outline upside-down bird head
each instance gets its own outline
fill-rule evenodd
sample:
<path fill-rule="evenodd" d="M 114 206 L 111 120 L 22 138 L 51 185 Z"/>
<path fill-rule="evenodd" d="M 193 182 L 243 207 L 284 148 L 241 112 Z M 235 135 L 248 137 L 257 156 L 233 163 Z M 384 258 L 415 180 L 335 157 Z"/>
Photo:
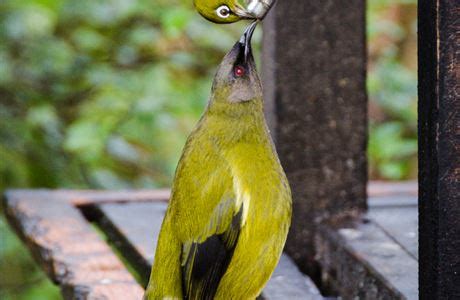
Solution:
<path fill-rule="evenodd" d="M 194 0 L 194 4 L 197 10 L 203 17 L 212 22 L 217 23 L 231 23 L 236 22 L 242 19 L 253 19 L 262 20 L 275 2 L 275 0 Z"/>
<path fill-rule="evenodd" d="M 257 72 L 256 67 L 252 53 L 251 44 L 251 37 L 257 25 L 257 20 L 247 28 L 239 40 L 227 54 L 219 66 L 214 79 L 212 91 L 212 101 L 231 103 L 239 103 L 262 98 L 262 90 L 260 81 Z"/>

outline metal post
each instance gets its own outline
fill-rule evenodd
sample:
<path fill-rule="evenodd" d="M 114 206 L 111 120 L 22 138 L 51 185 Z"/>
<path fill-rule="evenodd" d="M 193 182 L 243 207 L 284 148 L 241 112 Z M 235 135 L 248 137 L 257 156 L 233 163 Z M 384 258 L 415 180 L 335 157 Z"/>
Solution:
<path fill-rule="evenodd" d="M 419 1 L 419 117 L 419 285 L 421 299 L 455 299 L 460 298 L 460 102 L 460 2 L 456 0 Z"/>

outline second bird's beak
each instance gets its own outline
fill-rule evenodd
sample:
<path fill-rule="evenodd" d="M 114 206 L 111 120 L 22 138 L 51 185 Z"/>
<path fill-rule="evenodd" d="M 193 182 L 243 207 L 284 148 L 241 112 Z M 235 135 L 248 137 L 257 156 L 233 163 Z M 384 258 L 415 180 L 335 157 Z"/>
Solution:
<path fill-rule="evenodd" d="M 254 21 L 247 27 L 240 39 L 239 42 L 242 46 L 244 50 L 244 61 L 247 62 L 247 61 L 250 56 L 252 52 L 251 45 L 251 40 L 256 27 L 257 27 L 258 21 Z"/>
<path fill-rule="evenodd" d="M 243 2 L 236 8 L 236 14 L 244 18 L 249 18 L 253 19 L 262 20 L 266 15 L 273 5 L 276 0 L 240 0 L 237 2 Z"/>

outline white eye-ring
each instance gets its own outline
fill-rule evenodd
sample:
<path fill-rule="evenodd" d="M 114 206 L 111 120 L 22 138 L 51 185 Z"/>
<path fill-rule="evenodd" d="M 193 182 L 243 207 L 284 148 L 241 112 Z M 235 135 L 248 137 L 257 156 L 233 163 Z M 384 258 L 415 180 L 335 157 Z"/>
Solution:
<path fill-rule="evenodd" d="M 228 18 L 230 16 L 231 12 L 231 11 L 228 6 L 224 5 L 220 5 L 216 10 L 217 15 L 221 18 Z"/>

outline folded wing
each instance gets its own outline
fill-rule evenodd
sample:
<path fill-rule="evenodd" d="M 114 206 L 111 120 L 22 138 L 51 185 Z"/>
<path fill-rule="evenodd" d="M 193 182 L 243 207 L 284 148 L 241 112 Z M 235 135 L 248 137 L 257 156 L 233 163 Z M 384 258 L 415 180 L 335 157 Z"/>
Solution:
<path fill-rule="evenodd" d="M 238 239 L 241 227 L 241 222 L 243 205 L 233 217 L 227 228 L 223 233 L 210 235 L 203 242 L 191 242 L 183 245 L 183 258 L 182 273 L 183 293 L 186 299 L 207 299 L 212 300 L 232 258 Z"/>

